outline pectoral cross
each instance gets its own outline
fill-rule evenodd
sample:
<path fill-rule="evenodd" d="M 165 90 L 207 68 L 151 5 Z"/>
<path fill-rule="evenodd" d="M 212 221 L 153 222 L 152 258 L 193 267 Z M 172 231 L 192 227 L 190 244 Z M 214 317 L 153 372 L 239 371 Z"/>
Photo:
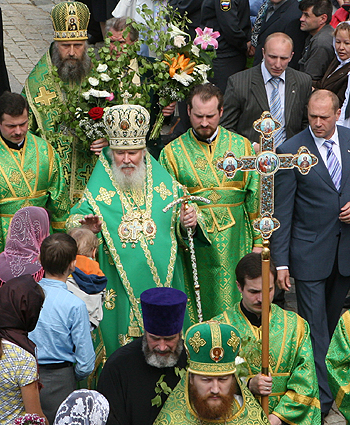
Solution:
<path fill-rule="evenodd" d="M 298 168 L 300 173 L 304 174 L 308 174 L 310 170 L 318 161 L 317 157 L 314 155 L 304 146 L 300 147 L 296 154 L 277 154 L 274 150 L 274 133 L 280 129 L 281 124 L 273 118 L 270 112 L 264 111 L 260 119 L 254 122 L 253 127 L 256 131 L 260 133 L 260 149 L 257 157 L 249 156 L 236 158 L 233 152 L 227 151 L 222 159 L 218 160 L 216 165 L 218 169 L 223 171 L 229 179 L 233 178 L 237 170 L 246 171 L 256 171 L 261 175 L 260 184 L 260 217 L 254 220 L 253 225 L 254 229 L 260 232 L 263 240 L 262 261 L 262 338 L 262 372 L 265 376 L 269 374 L 269 312 L 270 308 L 269 293 L 270 269 L 270 258 L 269 239 L 273 231 L 276 231 L 280 225 L 279 221 L 273 217 L 274 209 L 274 174 L 280 169 L 289 169 Z M 268 417 L 268 396 L 261 396 L 261 402 L 263 409 Z"/>
<path fill-rule="evenodd" d="M 131 238 L 133 241 L 137 241 L 138 239 L 138 234 L 142 229 L 142 227 L 137 219 L 134 219 L 132 223 L 130 223 L 129 227 L 128 225 L 128 229 L 132 232 L 131 234 Z"/>

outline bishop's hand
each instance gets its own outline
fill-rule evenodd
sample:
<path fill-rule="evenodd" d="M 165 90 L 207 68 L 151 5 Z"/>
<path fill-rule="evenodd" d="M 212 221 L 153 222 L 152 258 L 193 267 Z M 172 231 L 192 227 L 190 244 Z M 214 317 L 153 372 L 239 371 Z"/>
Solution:
<path fill-rule="evenodd" d="M 102 222 L 97 215 L 96 215 L 91 214 L 87 215 L 82 219 L 78 221 L 81 223 L 82 227 L 87 228 L 93 232 L 95 234 L 99 233 L 101 230 L 102 226 Z"/>
<path fill-rule="evenodd" d="M 194 231 L 197 225 L 197 215 L 195 210 L 193 206 L 187 204 L 183 204 L 181 205 L 180 216 L 180 222 L 182 227 L 185 228 L 190 228 Z"/>

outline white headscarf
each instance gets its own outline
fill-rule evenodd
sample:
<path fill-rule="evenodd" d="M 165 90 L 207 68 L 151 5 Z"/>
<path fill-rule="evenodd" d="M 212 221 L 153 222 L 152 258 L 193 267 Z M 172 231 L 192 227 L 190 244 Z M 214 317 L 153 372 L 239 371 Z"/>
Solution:
<path fill-rule="evenodd" d="M 98 392 L 93 390 L 81 389 L 73 392 L 62 402 L 55 416 L 54 425 L 105 425 L 108 418 L 109 410 L 109 404 L 106 398 Z"/>

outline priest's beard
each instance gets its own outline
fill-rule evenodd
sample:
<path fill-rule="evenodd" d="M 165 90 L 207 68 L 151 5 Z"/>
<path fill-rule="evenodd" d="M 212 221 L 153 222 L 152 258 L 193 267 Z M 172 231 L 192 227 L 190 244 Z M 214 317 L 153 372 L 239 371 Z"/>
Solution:
<path fill-rule="evenodd" d="M 207 401 L 212 395 L 210 394 L 207 396 L 202 396 L 198 393 L 197 389 L 194 384 L 189 383 L 189 392 L 191 404 L 199 416 L 200 418 L 209 420 L 222 419 L 226 419 L 231 416 L 232 408 L 233 401 L 236 390 L 236 383 L 233 379 L 229 395 L 220 395 L 221 403 L 215 406 L 209 405 Z"/>
<path fill-rule="evenodd" d="M 87 53 L 87 47 L 85 47 L 83 55 L 81 59 L 71 58 L 67 58 L 63 59 L 60 54 L 56 43 L 54 43 L 52 49 L 52 62 L 57 68 L 58 74 L 62 81 L 67 82 L 72 82 L 79 83 L 86 77 L 89 72 L 91 68 L 91 60 Z"/>
<path fill-rule="evenodd" d="M 112 158 L 112 170 L 113 176 L 116 182 L 120 187 L 122 191 L 139 190 L 143 190 L 145 185 L 146 177 L 146 166 L 143 160 L 137 167 L 133 164 L 124 165 L 117 166 Z M 133 173 L 127 174 L 121 170 L 128 168 L 134 169 Z"/>
<path fill-rule="evenodd" d="M 176 365 L 183 349 L 183 341 L 181 337 L 178 342 L 178 343 L 174 352 L 171 352 L 171 350 L 162 351 L 155 349 L 152 352 L 149 348 L 146 337 L 144 334 L 142 344 L 142 350 L 144 354 L 146 362 L 150 365 L 157 368 L 172 367 Z M 163 353 L 167 352 L 169 356 L 161 356 L 157 353 Z"/>

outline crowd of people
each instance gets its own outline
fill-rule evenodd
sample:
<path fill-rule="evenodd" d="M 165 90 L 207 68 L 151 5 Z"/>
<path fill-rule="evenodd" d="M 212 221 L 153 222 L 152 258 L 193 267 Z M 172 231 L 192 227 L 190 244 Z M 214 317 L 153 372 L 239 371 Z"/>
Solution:
<path fill-rule="evenodd" d="M 170 5 L 191 18 L 189 33 L 193 36 L 198 25 L 220 32 L 211 81 L 193 87 L 185 101 L 160 106 L 159 93 L 151 93 L 149 109 L 127 100 L 102 111 L 107 136 L 95 139 L 87 149 L 75 128 L 69 127 L 51 103 L 64 105 L 69 93 L 90 79 L 94 63 L 87 51 L 89 7 L 77 1 L 62 1 L 50 11 L 54 29 L 54 41 L 27 78 L 22 94 L 10 93 L 6 84 L 0 97 L 0 359 L 0 424 L 173 425 L 177 424 L 322 425 L 334 401 L 349 422 L 349 366 L 350 314 L 341 315 L 350 286 L 350 178 L 350 87 L 350 23 L 346 21 L 347 3 L 334 14 L 337 5 L 328 0 L 249 0 L 169 0 Z M 270 203 L 280 227 L 272 234 L 269 279 L 269 368 L 262 370 L 261 350 L 262 328 L 262 252 L 264 233 L 258 226 L 261 199 Z M 121 0 L 111 19 L 106 21 L 108 1 L 97 14 L 97 2 L 91 1 L 109 47 L 106 52 L 117 61 L 139 39 L 139 33 L 128 16 L 117 16 L 125 2 Z M 166 145 L 161 138 L 151 140 L 149 134 L 157 114 L 169 117 L 179 112 L 181 133 Z M 269 111 L 269 129 L 276 153 L 272 167 L 255 125 L 264 111 Z M 145 85 L 144 56 L 130 61 L 125 72 L 134 76 L 130 84 Z M 277 156 L 296 155 L 306 147 L 302 167 L 278 169 Z M 249 171 L 236 170 L 239 157 L 252 157 L 265 151 L 266 162 Z M 284 309 L 284 292 L 291 290 L 291 277 L 295 283 L 298 313 Z M 270 200 L 260 180 L 260 174 L 275 175 Z M 126 90 L 124 75 L 115 75 L 121 92 Z M 230 153 L 227 170 L 218 165 Z M 268 396 L 268 405 L 264 412 L 260 402 Z"/>

